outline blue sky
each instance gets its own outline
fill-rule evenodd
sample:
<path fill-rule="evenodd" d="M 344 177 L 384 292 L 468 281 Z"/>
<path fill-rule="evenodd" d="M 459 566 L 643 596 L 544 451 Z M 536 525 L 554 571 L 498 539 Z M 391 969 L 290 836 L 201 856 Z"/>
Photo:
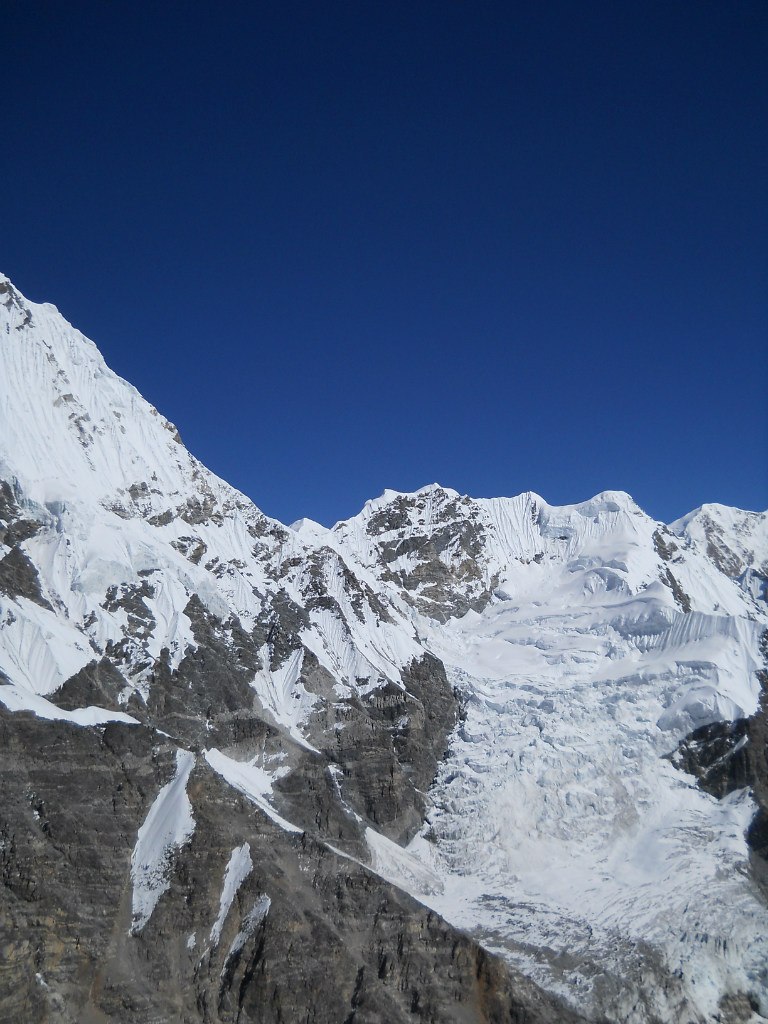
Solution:
<path fill-rule="evenodd" d="M 477 497 L 537 490 L 552 504 L 581 500 L 602 489 L 626 489 L 653 515 L 668 521 L 709 500 L 762 510 L 768 503 L 768 7 L 762 2 L 567 3 L 349 2 L 58 4 L 10 0 L 0 73 L 5 109 L 0 176 L 4 192 L 1 267 L 32 300 L 51 301 L 99 345 L 108 362 L 176 423 L 191 451 L 283 522 L 305 515 L 332 524 L 387 487 L 409 490 L 435 480 Z"/>

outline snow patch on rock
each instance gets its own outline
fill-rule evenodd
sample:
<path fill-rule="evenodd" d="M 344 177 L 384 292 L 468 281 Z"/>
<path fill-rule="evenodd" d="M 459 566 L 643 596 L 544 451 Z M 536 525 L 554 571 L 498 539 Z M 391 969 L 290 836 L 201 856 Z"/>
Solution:
<path fill-rule="evenodd" d="M 191 803 L 186 791 L 187 782 L 196 760 L 194 753 L 179 749 L 176 753 L 176 769 L 174 778 L 161 789 L 139 831 L 131 859 L 131 874 L 133 885 L 131 934 L 138 934 L 147 924 L 161 897 L 170 887 L 169 873 L 174 852 L 191 838 L 195 827 Z"/>
<path fill-rule="evenodd" d="M 233 850 L 226 868 L 220 899 L 219 911 L 210 933 L 210 941 L 213 948 L 218 944 L 223 926 L 239 887 L 253 869 L 249 845 L 247 842 Z"/>
<path fill-rule="evenodd" d="M 215 748 L 205 750 L 204 755 L 207 762 L 214 771 L 261 809 L 270 819 L 287 832 L 302 833 L 302 829 L 289 822 L 276 811 L 269 800 L 273 790 L 273 780 L 280 777 L 284 770 L 279 768 L 276 772 L 270 773 L 257 766 L 255 762 L 238 762 Z"/>

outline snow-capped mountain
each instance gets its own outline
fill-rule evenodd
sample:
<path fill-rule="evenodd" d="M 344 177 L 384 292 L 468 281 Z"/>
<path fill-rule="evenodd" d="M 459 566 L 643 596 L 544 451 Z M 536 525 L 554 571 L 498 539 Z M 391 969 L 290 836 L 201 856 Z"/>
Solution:
<path fill-rule="evenodd" d="M 768 1015 L 766 691 L 768 652 L 768 516 L 709 504 L 668 526 L 653 521 L 623 492 L 606 492 L 579 504 L 555 508 L 537 495 L 475 500 L 434 484 L 410 495 L 389 491 L 331 530 L 305 519 L 285 528 L 187 453 L 175 428 L 105 365 L 97 349 L 50 306 L 33 304 L 0 277 L 0 723 L 3 733 L 0 859 L 4 883 L 0 1009 L 13 1020 L 372 1021 L 756 1021 Z"/>

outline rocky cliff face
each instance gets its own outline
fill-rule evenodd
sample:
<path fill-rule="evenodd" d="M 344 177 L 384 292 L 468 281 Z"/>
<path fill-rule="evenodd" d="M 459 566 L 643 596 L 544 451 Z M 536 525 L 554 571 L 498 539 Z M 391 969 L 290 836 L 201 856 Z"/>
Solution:
<path fill-rule="evenodd" d="M 543 1021 L 576 1019 L 432 912 L 308 831 L 288 829 L 268 816 L 199 757 L 195 758 L 184 783 L 194 825 L 186 840 L 171 848 L 163 863 L 164 887 L 148 919 L 136 925 L 134 846 L 155 802 L 176 774 L 176 746 L 166 737 L 145 727 L 113 722 L 99 729 L 2 713 L 3 827 L 0 854 L 3 886 L 2 965 L 2 1018 L 17 1021 L 291 1021 Z"/>
<path fill-rule="evenodd" d="M 666 528 L 617 491 L 559 509 L 530 492 L 511 499 L 471 499 L 434 484 L 413 494 L 387 493 L 330 530 L 307 521 L 284 528 L 203 467 L 184 449 L 175 428 L 105 366 L 97 350 L 50 306 L 31 303 L 0 278 L 0 869 L 0 1016 L 15 1021 L 395 1022 L 743 1020 L 768 1006 L 761 868 L 765 845 L 765 735 L 766 517 L 712 506 Z"/>

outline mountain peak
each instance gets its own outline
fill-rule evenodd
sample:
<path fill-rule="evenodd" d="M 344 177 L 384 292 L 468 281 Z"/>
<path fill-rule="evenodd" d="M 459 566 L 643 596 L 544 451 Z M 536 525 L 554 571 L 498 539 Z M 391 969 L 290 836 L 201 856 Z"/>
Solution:
<path fill-rule="evenodd" d="M 590 515 L 602 512 L 643 512 L 629 493 L 618 490 L 606 490 L 601 492 L 584 502 L 577 504 L 575 507 L 584 514 Z"/>

